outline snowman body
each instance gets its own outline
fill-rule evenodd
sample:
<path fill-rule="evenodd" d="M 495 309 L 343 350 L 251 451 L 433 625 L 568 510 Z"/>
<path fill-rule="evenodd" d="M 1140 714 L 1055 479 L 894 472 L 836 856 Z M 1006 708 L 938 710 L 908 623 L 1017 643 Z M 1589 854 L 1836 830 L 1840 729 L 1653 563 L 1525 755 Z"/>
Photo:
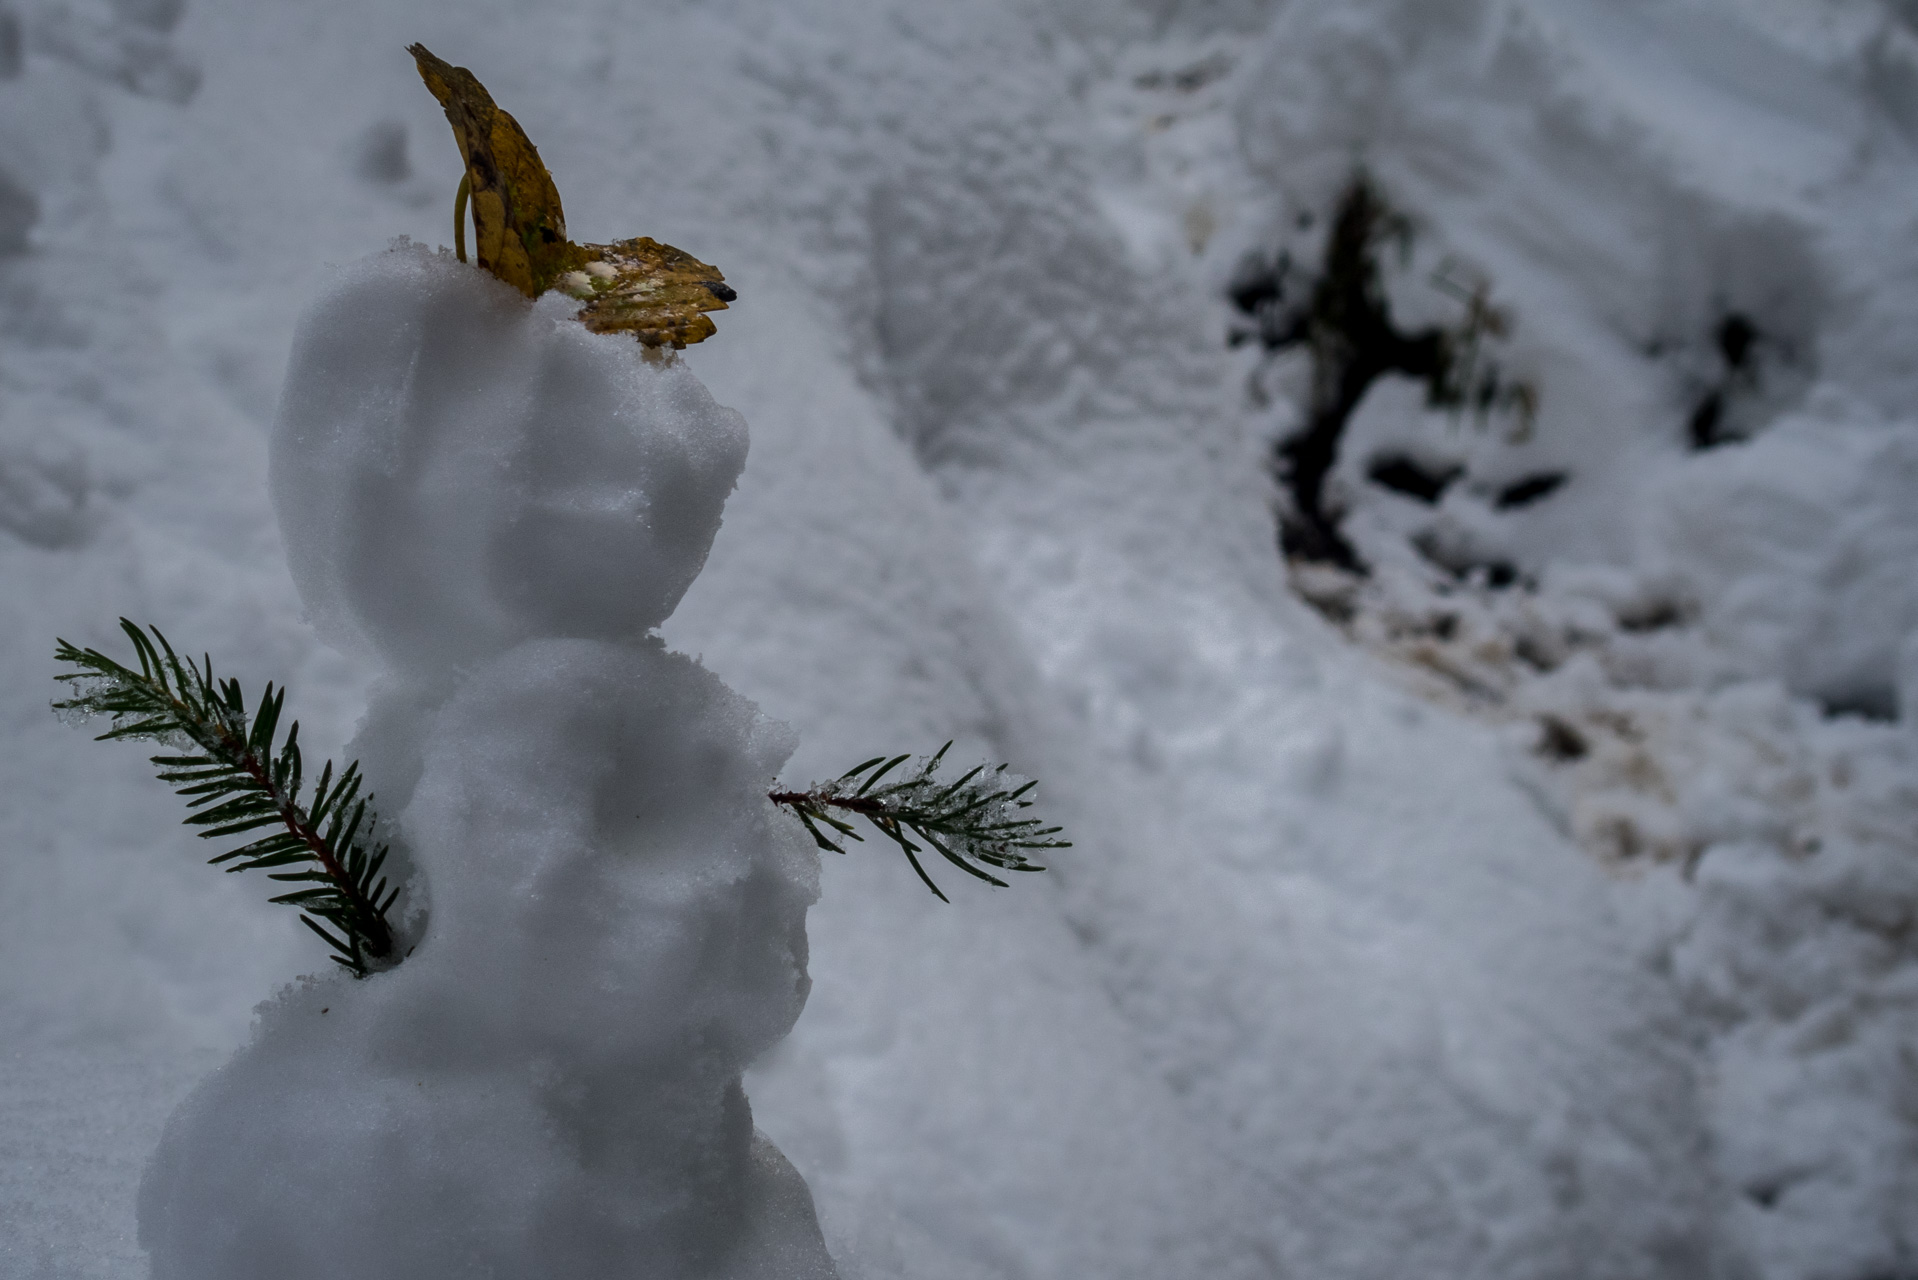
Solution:
<path fill-rule="evenodd" d="M 251 1042 L 175 1114 L 141 1190 L 141 1232 L 157 1280 L 287 1280 L 348 1274 L 375 1280 L 645 1277 L 728 1280 L 823 1280 L 834 1275 L 804 1182 L 753 1125 L 739 1074 L 790 1029 L 807 996 L 805 912 L 817 894 L 817 857 L 764 798 L 791 745 L 788 731 L 652 635 L 698 572 L 745 454 L 744 425 L 681 366 L 643 363 L 630 341 L 591 335 L 564 315 L 445 257 L 403 247 L 351 268 L 301 325 L 273 443 L 273 486 L 296 580 L 314 623 L 337 645 L 378 658 L 387 673 L 355 745 L 415 874 L 416 917 L 403 964 L 362 981 L 334 975 L 292 988 L 262 1008 Z"/>

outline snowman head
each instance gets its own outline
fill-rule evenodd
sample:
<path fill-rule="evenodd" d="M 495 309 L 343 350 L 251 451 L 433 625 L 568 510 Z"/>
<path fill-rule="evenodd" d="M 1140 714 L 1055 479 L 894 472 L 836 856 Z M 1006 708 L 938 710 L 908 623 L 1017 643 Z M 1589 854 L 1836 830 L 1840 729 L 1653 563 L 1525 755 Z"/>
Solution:
<path fill-rule="evenodd" d="M 294 577 L 313 622 L 336 645 L 374 652 L 399 672 L 420 674 L 471 665 L 534 636 L 631 639 L 664 622 L 701 568 L 745 456 L 746 428 L 738 414 L 719 405 L 684 365 L 646 363 L 630 339 L 592 334 L 570 319 L 568 302 L 534 304 L 485 273 L 415 247 L 402 247 L 351 267 L 300 324 L 274 432 L 271 482 Z"/>

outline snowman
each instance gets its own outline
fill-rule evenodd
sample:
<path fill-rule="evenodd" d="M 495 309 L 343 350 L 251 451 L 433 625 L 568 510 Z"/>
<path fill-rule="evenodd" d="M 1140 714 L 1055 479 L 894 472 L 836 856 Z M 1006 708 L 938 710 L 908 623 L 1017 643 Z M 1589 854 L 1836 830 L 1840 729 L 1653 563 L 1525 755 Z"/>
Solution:
<path fill-rule="evenodd" d="M 304 981 L 261 1008 L 250 1043 L 175 1114 L 141 1188 L 140 1229 L 157 1280 L 418 1280 L 631 1277 L 802 1280 L 835 1276 L 805 1183 L 753 1124 L 740 1073 L 790 1030 L 808 994 L 805 912 L 817 894 L 817 853 L 765 797 L 792 737 L 692 659 L 668 651 L 655 633 L 700 570 L 746 452 L 746 426 L 677 361 L 643 360 L 630 338 L 590 333 L 556 293 L 537 301 L 450 256 L 405 244 L 345 270 L 300 326 L 272 442 L 272 486 L 296 586 L 322 636 L 384 670 L 352 753 L 362 760 L 397 851 L 413 868 L 401 963 L 359 982 L 346 975 Z"/>

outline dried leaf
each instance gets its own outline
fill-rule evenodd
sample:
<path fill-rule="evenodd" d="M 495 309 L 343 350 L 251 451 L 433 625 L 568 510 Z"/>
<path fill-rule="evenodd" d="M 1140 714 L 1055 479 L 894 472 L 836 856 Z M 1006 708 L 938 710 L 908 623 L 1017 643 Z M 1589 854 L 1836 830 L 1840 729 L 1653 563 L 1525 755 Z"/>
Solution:
<path fill-rule="evenodd" d="M 417 43 L 410 48 L 425 84 L 443 106 L 467 167 L 477 264 L 531 296 L 538 296 L 569 264 L 563 211 L 559 195 L 533 144 L 511 115 L 500 109 L 470 70 L 449 65 Z"/>
<path fill-rule="evenodd" d="M 578 317 L 594 332 L 632 331 L 644 345 L 682 348 L 714 334 L 716 325 L 703 312 L 724 309 L 736 295 L 717 269 L 675 248 L 642 236 L 608 245 L 585 245 L 586 261 L 560 279 L 557 286 L 586 303 Z"/>
<path fill-rule="evenodd" d="M 736 296 L 717 269 L 676 248 L 644 237 L 603 245 L 576 245 L 567 238 L 560 196 L 534 145 L 514 118 L 497 105 L 469 69 L 449 65 L 418 44 L 409 47 L 427 87 L 442 104 L 468 169 L 463 189 L 471 203 L 477 264 L 532 297 L 556 287 L 585 303 L 577 317 L 595 332 L 631 331 L 644 346 L 684 348 L 717 332 L 706 312 L 725 309 Z"/>

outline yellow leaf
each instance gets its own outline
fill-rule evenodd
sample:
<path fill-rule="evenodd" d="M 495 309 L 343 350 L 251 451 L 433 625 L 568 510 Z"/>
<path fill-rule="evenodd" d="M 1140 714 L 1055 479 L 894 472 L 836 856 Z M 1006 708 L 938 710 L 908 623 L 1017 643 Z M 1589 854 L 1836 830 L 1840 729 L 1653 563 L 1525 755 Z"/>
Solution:
<path fill-rule="evenodd" d="M 559 194 L 531 141 L 511 115 L 500 109 L 470 70 L 449 65 L 417 43 L 409 48 L 428 88 L 442 104 L 467 167 L 478 264 L 530 296 L 537 296 L 567 264 L 565 222 Z"/>
<path fill-rule="evenodd" d="M 409 48 L 424 82 L 444 108 L 467 168 L 456 207 L 456 226 L 463 239 L 465 201 L 470 198 L 477 264 L 532 297 L 556 287 L 585 303 L 577 317 L 595 332 L 631 331 L 644 346 L 683 348 L 717 331 L 705 312 L 724 309 L 736 296 L 717 269 L 673 247 L 644 237 L 603 245 L 576 245 L 567 238 L 560 196 L 534 145 L 514 118 L 498 106 L 470 70 L 449 65 L 417 43 Z"/>

